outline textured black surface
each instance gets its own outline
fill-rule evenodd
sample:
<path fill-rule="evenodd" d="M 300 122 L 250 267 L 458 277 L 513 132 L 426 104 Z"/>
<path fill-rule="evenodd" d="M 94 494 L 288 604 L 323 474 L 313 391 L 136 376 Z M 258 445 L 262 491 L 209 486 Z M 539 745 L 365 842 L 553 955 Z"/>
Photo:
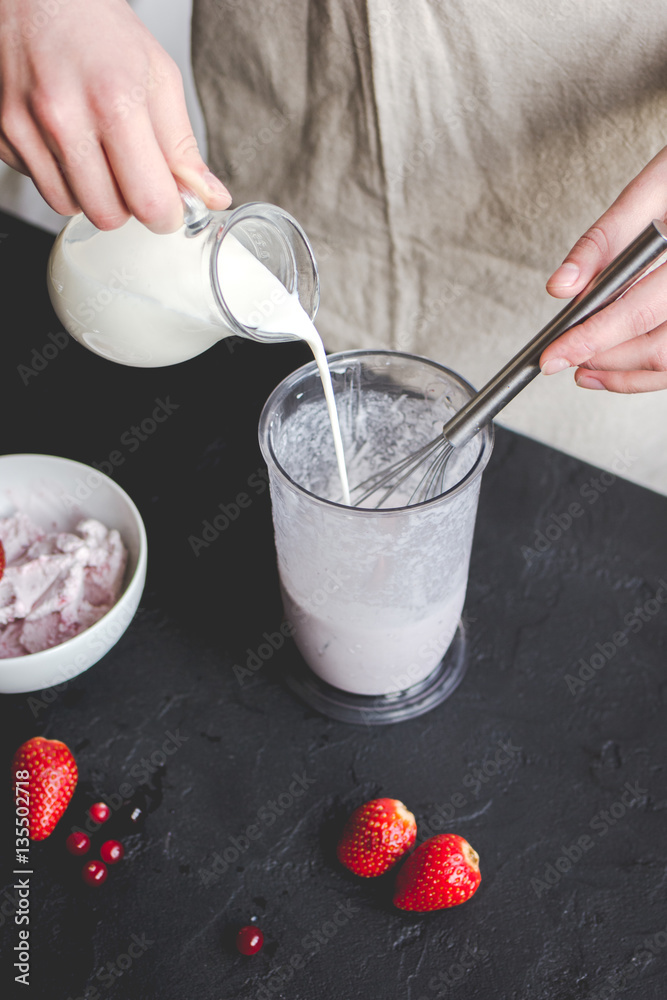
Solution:
<path fill-rule="evenodd" d="M 170 1000 L 288 997 L 292 1000 L 375 997 L 578 1000 L 592 997 L 663 998 L 667 989 L 665 605 L 651 602 L 667 574 L 667 500 L 591 467 L 502 430 L 483 483 L 466 610 L 471 642 L 468 674 L 450 701 L 420 719 L 386 728 L 356 728 L 326 720 L 302 706 L 281 684 L 280 669 L 294 652 L 285 646 L 242 683 L 234 672 L 280 623 L 268 495 L 253 476 L 262 466 L 254 432 L 263 400 L 282 376 L 309 358 L 305 347 L 224 344 L 177 368 L 138 371 L 108 364 L 71 342 L 32 377 L 23 370 L 60 327 L 49 307 L 42 276 L 51 238 L 1 215 L 0 268 L 3 295 L 2 452 L 51 452 L 91 463 L 122 453 L 114 478 L 136 499 L 149 535 L 149 580 L 136 620 L 107 658 L 59 691 L 42 696 L 0 696 L 0 757 L 7 768 L 17 744 L 36 734 L 64 740 L 76 754 L 82 779 L 74 801 L 50 840 L 32 847 L 31 985 L 15 995 L 50 1000 L 91 997 Z M 422 835 L 451 829 L 467 837 L 481 856 L 482 888 L 464 907 L 427 915 L 399 914 L 390 905 L 391 879 L 359 880 L 336 865 L 333 845 L 350 809 L 378 794 L 401 798 L 415 812 Z M 86 889 L 62 845 L 90 801 L 118 794 L 120 786 L 144 812 L 134 831 L 120 809 L 112 821 L 123 833 L 129 854 L 99 890 Z M 6 781 L 1 829 L 0 994 L 13 997 L 12 806 Z M 242 491 L 253 499 L 226 531 L 195 556 L 189 538 Z M 266 947 L 252 959 L 234 952 L 233 932 L 254 915 L 265 933 Z M 179 408 L 136 448 L 126 433 L 168 396 Z M 584 684 L 567 684 L 597 652 L 605 661 Z M 569 867 L 563 852 L 584 837 L 588 849 Z M 159 752 L 171 733 L 183 741 L 171 754 Z M 549 547 L 532 553 L 540 530 Z M 582 512 L 564 527 L 571 503 Z"/>

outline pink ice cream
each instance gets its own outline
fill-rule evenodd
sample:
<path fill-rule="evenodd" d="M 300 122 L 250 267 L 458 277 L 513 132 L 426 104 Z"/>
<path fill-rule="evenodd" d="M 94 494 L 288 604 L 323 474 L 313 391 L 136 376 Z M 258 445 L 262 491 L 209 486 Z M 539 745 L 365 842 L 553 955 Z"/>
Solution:
<path fill-rule="evenodd" d="M 57 645 L 79 633 L 101 618 L 116 602 L 120 594 L 128 554 L 117 530 L 108 528 L 94 519 L 81 520 L 71 532 L 46 532 L 22 512 L 0 520 L 0 538 L 5 549 L 6 567 L 0 582 L 0 658 L 24 655 Z"/>

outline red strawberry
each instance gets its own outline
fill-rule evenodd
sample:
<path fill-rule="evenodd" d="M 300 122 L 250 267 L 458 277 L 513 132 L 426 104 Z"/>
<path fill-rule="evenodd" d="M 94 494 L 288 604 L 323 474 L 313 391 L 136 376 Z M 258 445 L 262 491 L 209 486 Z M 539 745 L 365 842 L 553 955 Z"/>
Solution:
<path fill-rule="evenodd" d="M 0 539 L 0 578 L 1 580 L 4 573 L 6 559 L 5 561 L 5 553 L 3 544 Z"/>
<path fill-rule="evenodd" d="M 50 835 L 64 812 L 72 796 L 77 783 L 78 773 L 76 762 L 70 750 L 63 742 L 36 737 L 27 741 L 17 750 L 13 760 L 12 771 L 17 805 L 21 804 L 21 798 L 28 800 L 29 837 L 34 840 L 43 840 Z"/>
<path fill-rule="evenodd" d="M 442 834 L 426 839 L 406 861 L 398 873 L 393 903 L 397 908 L 422 912 L 458 905 L 470 898 L 480 885 L 479 856 L 462 836 L 451 834 Z"/>
<path fill-rule="evenodd" d="M 355 810 L 348 819 L 337 847 L 337 855 L 340 862 L 357 875 L 366 877 L 379 876 L 389 869 L 414 844 L 416 837 L 416 822 L 413 814 L 398 800 L 385 798 L 369 801 Z"/>

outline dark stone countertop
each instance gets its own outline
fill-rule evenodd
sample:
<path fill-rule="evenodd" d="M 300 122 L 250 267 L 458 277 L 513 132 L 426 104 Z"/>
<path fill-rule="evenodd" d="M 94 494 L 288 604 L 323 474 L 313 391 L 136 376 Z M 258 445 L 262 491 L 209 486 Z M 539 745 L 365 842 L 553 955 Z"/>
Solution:
<path fill-rule="evenodd" d="M 31 986 L 15 991 L 34 1000 L 222 1000 L 399 997 L 403 1000 L 580 1000 L 605 997 L 662 1000 L 667 990 L 666 812 L 666 616 L 659 583 L 667 578 L 667 499 L 502 429 L 483 482 L 465 613 L 470 632 L 469 672 L 450 700 L 421 718 L 389 727 L 357 728 L 325 719 L 298 702 L 281 681 L 281 670 L 295 653 L 287 644 L 241 685 L 234 671 L 280 622 L 269 499 L 252 476 L 263 466 L 255 438 L 259 411 L 272 386 L 309 356 L 302 345 L 263 346 L 232 341 L 176 368 L 145 370 L 112 366 L 70 342 L 39 368 L 49 333 L 60 331 L 42 280 L 51 237 L 8 216 L 0 216 L 0 269 L 3 293 L 2 451 L 51 453 L 102 464 L 114 450 L 124 457 L 113 478 L 132 495 L 146 521 L 150 572 L 139 612 L 126 634 L 102 661 L 55 693 L 0 697 L 0 753 L 7 769 L 16 746 L 34 734 L 65 740 L 77 757 L 81 778 L 73 803 L 50 839 L 31 848 Z M 390 906 L 391 878 L 360 880 L 340 868 L 333 855 L 337 835 L 352 807 L 379 795 L 401 798 L 416 815 L 421 835 L 449 830 L 464 835 L 481 855 L 482 888 L 464 907 L 423 915 L 403 914 Z M 96 891 L 84 886 L 63 841 L 91 801 L 125 797 L 144 811 L 136 830 L 120 806 L 104 832 L 120 831 L 129 853 Z M 13 997 L 12 807 L 7 782 L 0 840 L 0 992 Z M 196 557 L 188 538 L 243 490 L 253 503 Z M 266 936 L 261 954 L 245 959 L 233 949 L 234 931 L 254 915 Z M 132 429 L 151 415 L 158 399 L 177 406 L 142 442 Z M 566 513 L 575 502 L 583 511 L 567 525 Z"/>

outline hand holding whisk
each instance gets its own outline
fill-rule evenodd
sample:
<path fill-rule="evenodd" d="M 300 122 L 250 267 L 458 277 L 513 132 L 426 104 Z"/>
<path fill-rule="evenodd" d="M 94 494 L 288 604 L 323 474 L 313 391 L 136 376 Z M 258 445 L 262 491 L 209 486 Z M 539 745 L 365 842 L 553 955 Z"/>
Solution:
<path fill-rule="evenodd" d="M 411 477 L 424 467 L 424 471 L 408 502 L 413 504 L 432 499 L 443 492 L 446 467 L 453 450 L 467 443 L 540 372 L 539 359 L 545 348 L 567 330 L 581 323 L 619 297 L 646 272 L 667 249 L 667 225 L 656 219 L 571 301 L 457 413 L 444 425 L 442 433 L 438 437 L 404 459 L 374 474 L 352 490 L 353 506 L 380 507 Z"/>

